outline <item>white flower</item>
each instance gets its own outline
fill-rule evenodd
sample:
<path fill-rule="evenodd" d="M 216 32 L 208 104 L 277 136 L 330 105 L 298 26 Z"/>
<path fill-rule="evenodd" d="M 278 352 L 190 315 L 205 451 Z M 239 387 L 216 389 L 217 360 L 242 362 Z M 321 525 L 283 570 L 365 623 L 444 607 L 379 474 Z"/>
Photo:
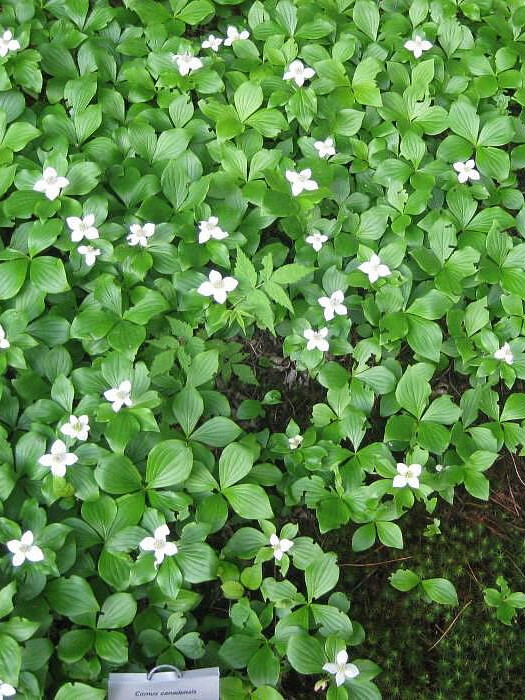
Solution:
<path fill-rule="evenodd" d="M 218 226 L 218 217 L 213 216 L 199 222 L 199 232 L 198 241 L 200 244 L 205 243 L 211 239 L 220 240 L 227 238 L 229 234 Z"/>
<path fill-rule="evenodd" d="M 493 357 L 498 360 L 502 360 L 509 365 L 513 365 L 514 357 L 510 347 L 509 343 L 506 342 L 502 347 L 495 351 Z"/>
<path fill-rule="evenodd" d="M 351 679 L 357 677 L 360 672 L 356 665 L 352 663 L 348 663 L 348 654 L 346 650 L 341 650 L 336 654 L 335 662 L 325 663 L 323 666 L 323 670 L 335 676 L 336 687 L 344 684 L 347 679 Z"/>
<path fill-rule="evenodd" d="M 314 231 L 312 234 L 306 237 L 306 242 L 311 245 L 316 252 L 319 252 L 322 248 L 324 243 L 328 240 L 328 236 L 322 234 L 318 231 Z"/>
<path fill-rule="evenodd" d="M 472 159 L 470 159 L 465 162 L 455 162 L 453 165 L 454 170 L 456 170 L 458 174 L 457 176 L 459 183 L 464 183 L 469 180 L 476 181 L 480 180 L 480 174 L 475 168 L 475 161 Z"/>
<path fill-rule="evenodd" d="M 197 57 L 193 56 L 187 52 L 182 54 L 172 54 L 172 59 L 177 65 L 180 75 L 185 76 L 189 74 L 192 71 L 202 68 L 203 64 L 201 60 Z"/>
<path fill-rule="evenodd" d="M 139 245 L 146 248 L 148 242 L 148 238 L 152 237 L 155 232 L 155 224 L 151 223 L 147 223 L 143 225 L 137 224 L 130 225 L 130 233 L 127 237 L 128 244 L 132 246 Z"/>
<path fill-rule="evenodd" d="M 56 199 L 60 194 L 61 190 L 69 185 L 69 180 L 65 177 L 57 175 L 57 171 L 53 167 L 44 168 L 42 178 L 40 179 L 34 184 L 33 189 L 38 192 L 44 192 L 46 197 L 50 200 Z"/>
<path fill-rule="evenodd" d="M 294 435 L 296 436 L 289 437 L 288 440 L 289 448 L 293 450 L 297 449 L 301 445 L 303 441 L 303 437 L 300 435 Z"/>
<path fill-rule="evenodd" d="M 154 531 L 154 536 L 144 537 L 140 543 L 140 548 L 145 551 L 153 551 L 155 555 L 155 563 L 156 567 L 161 564 L 165 557 L 166 556 L 174 556 L 178 551 L 177 545 L 172 542 L 167 542 L 166 539 L 170 532 L 167 525 L 158 526 Z"/>
<path fill-rule="evenodd" d="M 281 539 L 274 533 L 270 537 L 270 544 L 273 548 L 274 556 L 277 561 L 281 561 L 284 554 L 292 548 L 294 543 L 290 540 L 285 538 Z"/>
<path fill-rule="evenodd" d="M 81 441 L 87 441 L 90 428 L 89 423 L 89 419 L 87 415 L 82 415 L 78 417 L 71 415 L 69 418 L 69 422 L 60 427 L 60 431 L 65 435 L 72 438 L 75 438 Z"/>
<path fill-rule="evenodd" d="M 419 464 L 413 464 L 407 465 L 403 463 L 397 463 L 397 474 L 393 480 L 393 487 L 398 488 L 409 486 L 416 489 L 419 488 L 419 477 L 423 467 Z"/>
<path fill-rule="evenodd" d="M 296 196 L 300 195 L 304 190 L 309 191 L 314 191 L 318 189 L 318 184 L 314 180 L 310 179 L 312 174 L 311 169 L 307 168 L 297 173 L 298 172 L 287 170 L 285 174 L 286 178 L 291 184 L 292 194 Z"/>
<path fill-rule="evenodd" d="M 44 560 L 44 555 L 41 549 L 34 544 L 34 536 L 31 531 L 27 531 L 22 534 L 20 540 L 11 540 L 6 543 L 7 548 L 13 553 L 12 564 L 16 567 L 22 565 L 26 559 L 31 562 L 36 562 Z M 0 697 L 2 694 L 2 687 L 0 684 Z"/>
<path fill-rule="evenodd" d="M 328 328 L 324 327 L 315 332 L 313 329 L 308 329 L 304 330 L 303 335 L 305 339 L 307 339 L 307 344 L 306 349 L 310 351 L 311 350 L 318 349 L 323 352 L 328 351 L 329 349 L 329 344 L 326 338 L 328 335 Z"/>
<path fill-rule="evenodd" d="M 209 274 L 209 279 L 201 284 L 198 288 L 198 293 L 204 296 L 212 296 L 215 302 L 220 303 L 225 303 L 228 293 L 234 291 L 239 282 L 234 278 L 228 276 L 223 278 L 221 274 L 217 271 L 213 270 Z"/>
<path fill-rule="evenodd" d="M 247 30 L 242 30 L 240 33 L 235 26 L 227 26 L 227 37 L 224 41 L 224 46 L 231 46 L 235 41 L 248 39 L 250 35 Z"/>
<path fill-rule="evenodd" d="M 15 51 L 20 49 L 20 44 L 18 40 L 14 39 L 11 30 L 6 30 L 0 39 L 0 57 L 4 57 L 11 51 Z"/>
<path fill-rule="evenodd" d="M 0 700 L 2 700 L 6 697 L 10 697 L 16 694 L 16 690 L 13 686 L 9 684 L 4 682 L 0 679 Z"/>
<path fill-rule="evenodd" d="M 333 138 L 329 137 L 322 141 L 314 141 L 314 147 L 318 152 L 319 158 L 328 158 L 336 153 L 334 146 L 334 142 Z"/>
<path fill-rule="evenodd" d="M 6 349 L 10 347 L 10 344 L 6 336 L 4 328 L 0 325 L 0 349 Z"/>
<path fill-rule="evenodd" d="M 73 465 L 78 461 L 78 457 L 74 454 L 68 452 L 65 443 L 59 439 L 54 442 L 51 447 L 50 453 L 43 455 L 38 461 L 40 465 L 51 468 L 51 472 L 54 476 L 63 477 L 65 476 L 67 467 Z"/>
<path fill-rule="evenodd" d="M 329 321 L 333 319 L 335 314 L 340 315 L 347 315 L 347 307 L 343 304 L 344 298 L 344 294 L 341 290 L 337 290 L 329 297 L 322 297 L 318 299 L 318 303 L 323 307 L 325 320 Z"/>
<path fill-rule="evenodd" d="M 368 262 L 364 262 L 357 267 L 360 270 L 368 276 L 370 283 L 374 283 L 380 278 L 389 276 L 391 272 L 387 265 L 382 263 L 378 255 L 373 254 Z"/>
<path fill-rule="evenodd" d="M 78 253 L 83 256 L 86 264 L 91 267 L 95 264 L 97 256 L 101 255 L 101 250 L 93 246 L 89 245 L 82 245 L 77 248 Z"/>
<path fill-rule="evenodd" d="M 294 60 L 288 67 L 283 76 L 283 80 L 293 80 L 299 86 L 303 86 L 305 80 L 311 79 L 316 75 L 315 70 L 309 67 L 305 67 L 301 60 Z"/>
<path fill-rule="evenodd" d="M 435 465 L 435 469 L 437 472 L 441 472 L 445 466 L 438 463 L 438 464 Z"/>
<path fill-rule="evenodd" d="M 212 34 L 210 34 L 207 39 L 203 41 L 201 45 L 203 49 L 209 48 L 213 50 L 214 52 L 218 52 L 219 48 L 223 41 L 223 39 L 216 37 Z"/>
<path fill-rule="evenodd" d="M 418 59 L 422 56 L 423 52 L 431 49 L 433 45 L 430 41 L 424 39 L 420 36 L 416 35 L 413 39 L 406 41 L 403 47 L 412 52 L 415 58 Z"/>
<path fill-rule="evenodd" d="M 123 405 L 128 406 L 132 406 L 132 401 L 130 396 L 131 390 L 131 382 L 128 380 L 123 380 L 117 388 L 113 388 L 105 391 L 104 396 L 108 401 L 112 403 L 112 409 L 116 412 L 120 411 Z"/>
<path fill-rule="evenodd" d="M 79 242 L 84 238 L 92 240 L 99 238 L 99 234 L 98 229 L 94 226 L 95 216 L 92 214 L 88 214 L 84 218 L 74 217 L 67 217 L 66 222 L 71 232 L 71 241 L 75 242 Z"/>

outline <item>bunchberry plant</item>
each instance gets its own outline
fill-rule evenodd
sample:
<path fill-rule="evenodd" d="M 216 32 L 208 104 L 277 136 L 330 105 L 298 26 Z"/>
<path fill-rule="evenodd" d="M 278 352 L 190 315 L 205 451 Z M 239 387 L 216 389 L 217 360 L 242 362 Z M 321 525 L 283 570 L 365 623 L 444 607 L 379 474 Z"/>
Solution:
<path fill-rule="evenodd" d="M 219 664 L 223 698 L 274 700 L 325 693 L 328 700 L 377 700 L 379 665 L 369 660 L 365 628 L 355 619 L 342 578 L 342 558 L 381 548 L 403 549 L 403 516 L 413 507 L 431 516 L 462 493 L 487 502 L 492 464 L 525 448 L 524 201 L 519 178 L 525 163 L 523 40 L 525 13 L 519 2 L 424 0 L 160 0 L 4 0 L 0 19 L 0 695 L 68 700 L 105 698 L 108 672 L 168 663 L 183 669 Z M 391 584 L 447 606 L 459 603 L 452 583 L 402 570 L 392 575 Z M 336 532 L 345 546 L 330 546 Z"/>

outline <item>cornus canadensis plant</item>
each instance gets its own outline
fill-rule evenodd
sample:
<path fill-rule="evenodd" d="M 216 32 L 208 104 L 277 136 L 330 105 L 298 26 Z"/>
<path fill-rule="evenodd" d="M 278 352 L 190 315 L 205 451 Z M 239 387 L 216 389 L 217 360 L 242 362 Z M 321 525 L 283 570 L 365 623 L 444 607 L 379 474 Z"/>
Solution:
<path fill-rule="evenodd" d="M 109 671 L 145 670 L 164 663 L 183 669 L 219 664 L 224 700 L 275 700 L 326 694 L 327 700 L 375 700 L 400 696 L 384 680 L 405 654 L 381 645 L 388 623 L 367 633 L 369 565 L 393 566 L 409 532 L 412 569 L 391 570 L 385 601 L 405 591 L 434 611 L 432 623 L 452 644 L 467 594 L 418 562 L 418 542 L 454 537 L 443 505 L 489 500 L 491 484 L 501 474 L 519 504 L 520 456 L 525 446 L 525 270 L 525 202 L 519 176 L 525 165 L 523 46 L 525 14 L 519 2 L 435 0 L 265 1 L 128 0 L 124 2 L 4 0 L 0 16 L 0 695 L 61 700 L 104 700 Z M 455 692 L 460 653 L 439 676 L 441 643 L 417 659 L 430 699 Z M 517 597 L 503 587 L 486 598 L 508 620 Z M 492 687 L 485 664 L 474 674 L 469 698 L 485 697 Z M 412 637 L 430 642 L 420 629 Z"/>

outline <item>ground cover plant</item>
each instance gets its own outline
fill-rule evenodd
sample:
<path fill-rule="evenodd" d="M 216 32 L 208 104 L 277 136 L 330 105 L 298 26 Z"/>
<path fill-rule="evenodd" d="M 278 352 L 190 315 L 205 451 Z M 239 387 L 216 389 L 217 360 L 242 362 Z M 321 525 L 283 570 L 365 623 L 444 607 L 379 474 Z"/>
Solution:
<path fill-rule="evenodd" d="M 426 555 L 404 559 L 403 542 L 440 548 L 444 512 L 456 513 L 464 497 L 480 504 L 490 499 L 489 477 L 510 463 L 514 484 L 522 479 L 520 456 L 525 444 L 525 339 L 522 335 L 525 293 L 525 211 L 519 173 L 525 162 L 523 67 L 525 10 L 518 1 L 387 0 L 169 1 L 6 0 L 0 12 L 0 697 L 102 700 L 109 671 L 146 669 L 163 662 L 186 668 L 219 665 L 223 698 L 269 700 L 320 697 L 336 700 L 411 696 L 391 659 L 404 653 L 403 615 L 375 619 L 366 603 L 367 575 L 350 570 L 385 551 L 394 562 L 374 597 L 399 610 L 422 610 L 443 629 L 443 650 L 472 610 L 482 610 L 495 639 L 520 639 L 513 626 L 524 602 L 521 579 L 511 577 L 501 557 L 467 599 L 459 568 Z M 463 675 L 450 652 L 433 678 Z M 487 697 L 485 667 L 476 686 L 461 685 L 465 697 Z M 436 687 L 418 678 L 418 697 L 436 698 Z M 483 550 L 483 532 L 471 539 Z"/>

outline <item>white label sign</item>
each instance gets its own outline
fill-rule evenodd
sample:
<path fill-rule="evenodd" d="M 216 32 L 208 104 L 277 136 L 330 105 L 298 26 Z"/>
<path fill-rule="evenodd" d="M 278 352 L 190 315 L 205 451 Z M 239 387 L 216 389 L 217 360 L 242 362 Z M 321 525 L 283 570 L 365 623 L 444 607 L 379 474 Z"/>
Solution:
<path fill-rule="evenodd" d="M 142 698 L 146 699 L 150 698 L 182 700 L 219 700 L 219 668 L 209 668 L 186 671 L 179 674 L 171 671 L 165 672 L 157 672 L 149 679 L 146 673 L 110 673 L 109 678 L 109 700 L 136 700 Z"/>

